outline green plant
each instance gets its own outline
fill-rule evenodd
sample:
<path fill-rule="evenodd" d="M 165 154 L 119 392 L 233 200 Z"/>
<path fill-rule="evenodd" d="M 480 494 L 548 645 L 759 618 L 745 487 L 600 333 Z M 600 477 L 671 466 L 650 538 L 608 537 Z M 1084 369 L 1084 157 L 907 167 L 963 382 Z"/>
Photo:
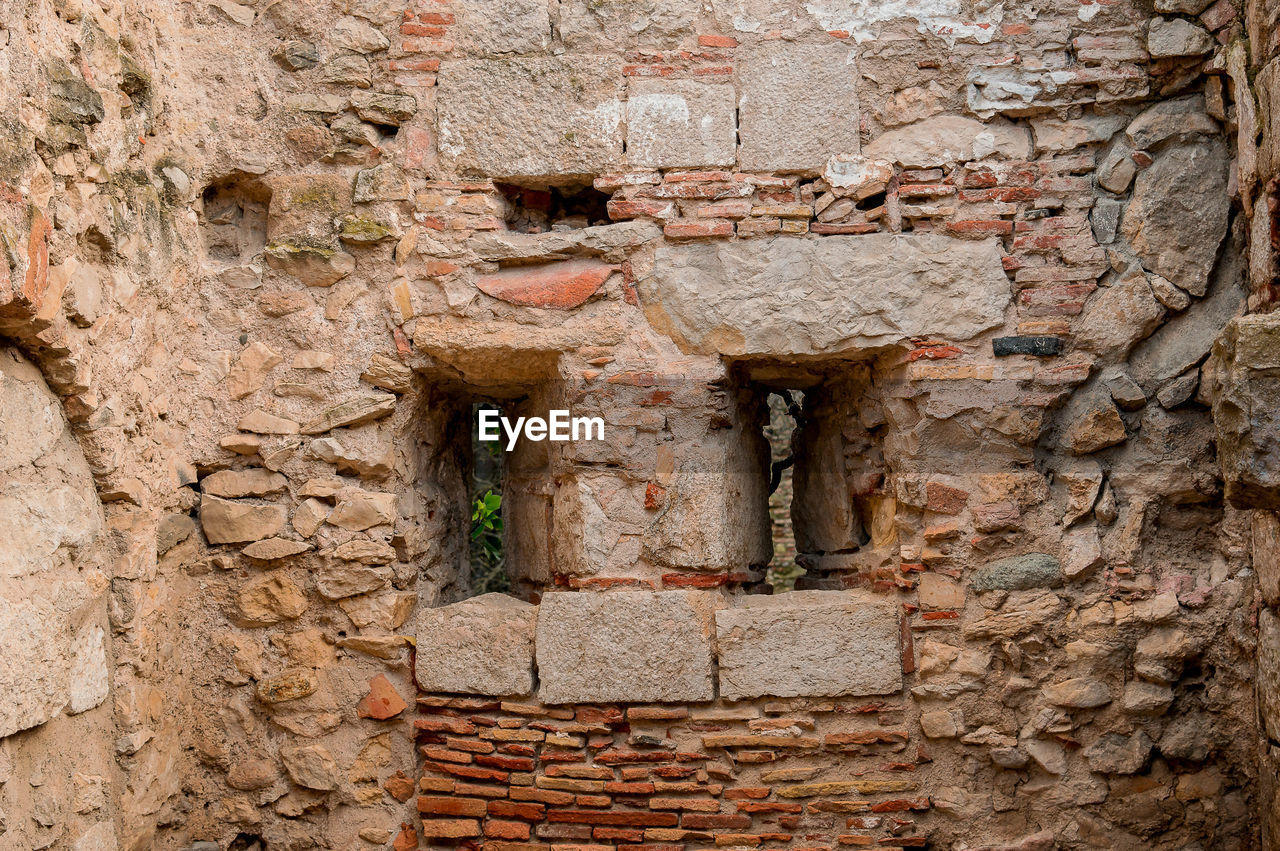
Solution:
<path fill-rule="evenodd" d="M 502 531 L 501 504 L 501 495 L 488 490 L 484 495 L 475 499 L 473 505 L 471 540 L 490 563 L 500 560 L 502 556 L 501 535 Z"/>

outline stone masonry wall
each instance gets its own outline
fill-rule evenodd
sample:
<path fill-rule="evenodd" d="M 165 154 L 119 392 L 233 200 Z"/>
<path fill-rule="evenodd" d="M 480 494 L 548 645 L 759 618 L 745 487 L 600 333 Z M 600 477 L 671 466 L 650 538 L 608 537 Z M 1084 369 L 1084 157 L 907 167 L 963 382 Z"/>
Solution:
<path fill-rule="evenodd" d="M 1277 695 L 1275 347 L 1280 11 L 1272 0 L 1035 0 L 1026 3 L 692 0 L 18 0 L 0 7 L 0 498 L 0 620 L 34 626 L 0 633 L 0 680 L 17 699 L 0 712 L 0 846 L 205 851 L 460 847 L 505 851 L 836 847 L 1245 849 L 1276 846 Z M 507 458 L 503 515 L 513 596 L 469 600 L 470 409 L 481 400 L 524 415 L 562 406 L 607 420 L 605 442 L 521 443 Z M 767 393 L 804 390 L 792 490 L 800 592 L 769 596 Z"/>

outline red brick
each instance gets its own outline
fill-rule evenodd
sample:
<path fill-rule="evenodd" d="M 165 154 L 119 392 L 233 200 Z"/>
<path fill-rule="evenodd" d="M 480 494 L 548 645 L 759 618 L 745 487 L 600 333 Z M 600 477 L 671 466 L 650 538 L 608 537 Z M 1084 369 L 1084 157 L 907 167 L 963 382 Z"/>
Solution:
<path fill-rule="evenodd" d="M 482 800 L 449 796 L 419 796 L 417 800 L 417 808 L 420 813 L 429 813 L 435 815 L 444 815 L 473 817 L 479 818 L 486 816 L 486 802 Z"/>
<path fill-rule="evenodd" d="M 828 734 L 824 739 L 825 745 L 838 745 L 857 744 L 862 745 L 882 743 L 893 744 L 907 741 L 909 734 L 905 731 L 886 731 L 868 730 L 852 732 Z"/>
<path fill-rule="evenodd" d="M 635 829 L 607 827 L 598 827 L 593 829 L 593 838 L 601 840 L 628 842 L 642 842 L 644 837 L 643 830 Z"/>
<path fill-rule="evenodd" d="M 468 735 L 476 732 L 476 726 L 466 719 L 447 716 L 431 716 L 426 718 L 415 719 L 414 726 L 416 731 L 451 733 L 462 735 Z"/>
<path fill-rule="evenodd" d="M 800 804 L 773 802 L 746 801 L 737 803 L 737 811 L 748 813 L 766 813 L 770 812 L 793 813 L 800 813 L 803 809 Z"/>
<path fill-rule="evenodd" d="M 424 767 L 436 772 L 473 780 L 479 780 L 499 782 L 506 782 L 509 776 L 508 772 L 490 769 L 459 765 L 454 765 L 438 762 L 427 762 Z"/>
<path fill-rule="evenodd" d="M 484 835 L 490 838 L 512 840 L 526 840 L 530 838 L 530 826 L 524 822 L 489 819 L 484 826 Z"/>
<path fill-rule="evenodd" d="M 964 236 L 984 237 L 993 234 L 1011 234 L 1013 230 L 1013 222 L 1004 220 L 961 220 L 946 223 L 945 229 L 953 235 Z"/>
<path fill-rule="evenodd" d="M 398 770 L 395 774 L 387 779 L 383 787 L 392 797 L 401 802 L 407 801 L 413 794 L 415 787 L 413 780 L 402 771 Z"/>
<path fill-rule="evenodd" d="M 428 746 L 423 746 L 418 750 L 428 759 L 457 764 L 469 764 L 472 760 L 472 756 L 466 753 L 438 747 Z"/>
<path fill-rule="evenodd" d="M 494 750 L 494 745 L 490 742 L 446 736 L 445 743 L 449 748 L 455 750 L 481 754 L 492 753 Z"/>
<path fill-rule="evenodd" d="M 721 587 L 727 584 L 729 580 L 728 574 L 690 574 L 669 573 L 661 575 L 664 587 L 683 588 L 712 588 Z"/>
<path fill-rule="evenodd" d="M 910 810 L 923 811 L 930 809 L 929 798 L 919 799 L 900 799 L 881 802 L 873 805 L 871 809 L 872 813 L 901 812 Z"/>
<path fill-rule="evenodd" d="M 534 760 L 529 758 L 509 756 L 481 755 L 476 755 L 474 759 L 477 765 L 513 771 L 532 771 L 535 764 Z"/>
<path fill-rule="evenodd" d="M 436 38 L 442 37 L 447 33 L 443 26 L 409 22 L 401 23 L 400 30 L 401 35 L 410 36 L 422 36 Z"/>
<path fill-rule="evenodd" d="M 752 819 L 747 815 L 687 813 L 682 816 L 681 826 L 690 829 L 720 829 L 724 828 L 735 829 L 750 828 Z"/>
<path fill-rule="evenodd" d="M 533 801 L 554 806 L 565 806 L 573 803 L 574 797 L 572 793 L 528 787 L 510 787 L 510 796 L 512 800 L 521 801 Z"/>
<path fill-rule="evenodd" d="M 604 789 L 605 792 L 616 795 L 648 795 L 653 793 L 655 786 L 651 783 L 643 782 L 639 783 L 631 782 L 606 782 Z"/>
<path fill-rule="evenodd" d="M 408 707 L 386 676 L 381 674 L 369 680 L 370 691 L 360 702 L 357 707 L 357 713 L 359 717 L 377 720 L 386 720 L 397 716 Z"/>
<path fill-rule="evenodd" d="M 613 799 L 605 795 L 577 795 L 574 802 L 575 806 L 582 807 L 607 808 L 613 806 Z"/>
<path fill-rule="evenodd" d="M 479 822 L 461 819 L 431 819 L 422 821 L 423 836 L 427 839 L 439 838 L 444 839 L 451 839 L 472 837 L 481 835 Z"/>
<path fill-rule="evenodd" d="M 733 48 L 738 46 L 738 40 L 731 36 L 709 34 L 699 35 L 698 42 L 701 47 L 725 48 Z"/>
<path fill-rule="evenodd" d="M 487 811 L 489 815 L 505 818 L 513 818 L 531 821 L 541 821 L 545 816 L 546 809 L 543 804 L 535 803 L 520 803 L 502 800 L 490 800 L 487 805 Z"/>
<path fill-rule="evenodd" d="M 763 799 L 768 797 L 771 791 L 770 787 L 738 787 L 729 789 L 724 792 L 724 798 L 732 800 L 755 799 Z"/>
<path fill-rule="evenodd" d="M 863 234 L 876 232 L 881 229 L 878 224 L 868 222 L 864 223 L 853 222 L 839 223 L 824 223 L 815 221 L 810 224 L 809 229 L 811 233 L 822 235 Z"/>
<path fill-rule="evenodd" d="M 611 199 L 606 204 L 606 209 L 610 218 L 615 220 L 635 218 L 641 216 L 663 219 L 673 218 L 677 212 L 674 202 L 667 200 L 639 200 Z"/>
<path fill-rule="evenodd" d="M 952 515 L 960 513 L 967 503 L 969 495 L 966 491 L 945 485 L 939 482 L 930 481 L 926 485 L 926 509 L 932 512 Z"/>
<path fill-rule="evenodd" d="M 476 287 L 488 295 L 515 305 L 554 309 L 571 309 L 582 304 L 599 289 L 616 267 L 599 261 L 580 259 L 527 267 L 515 267 L 479 277 Z"/>
<path fill-rule="evenodd" d="M 495 842 L 492 841 L 483 843 L 481 847 L 484 851 L 550 851 L 550 844 L 529 842 L 527 843 L 503 842 Z"/>
<path fill-rule="evenodd" d="M 397 835 L 392 845 L 392 851 L 416 851 L 419 847 L 417 834 L 413 827 L 406 823 L 402 823 L 400 832 Z"/>
<path fill-rule="evenodd" d="M 553 822 L 601 825 L 650 827 L 673 827 L 680 821 L 676 813 L 666 812 L 604 812 L 569 810 L 550 810 L 547 814 L 547 821 Z"/>

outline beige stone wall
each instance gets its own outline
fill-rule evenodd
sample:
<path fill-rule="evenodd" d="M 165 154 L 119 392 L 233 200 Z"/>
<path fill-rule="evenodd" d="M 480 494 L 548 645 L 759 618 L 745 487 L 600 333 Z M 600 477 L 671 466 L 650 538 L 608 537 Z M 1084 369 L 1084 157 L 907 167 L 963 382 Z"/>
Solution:
<path fill-rule="evenodd" d="M 622 740 L 628 703 L 643 702 L 638 751 L 666 749 L 660 721 L 712 751 L 725 788 L 749 787 L 759 771 L 736 768 L 742 745 L 707 744 L 696 727 L 727 711 L 725 735 L 758 735 L 771 718 L 834 712 L 821 697 L 863 687 L 825 643 L 896 649 L 883 725 L 903 734 L 861 750 L 835 743 L 789 767 L 834 781 L 911 779 L 911 805 L 865 830 L 882 847 L 1002 847 L 1133 848 L 1257 848 L 1274 797 L 1268 520 L 1275 489 L 1271 306 L 1275 295 L 1276 9 L 1264 2 L 958 4 L 489 2 L 18 0 L 0 11 L 0 459 L 0 623 L 33 623 L 49 640 L 24 641 L 4 627 L 0 674 L 22 699 L 0 711 L 5 842 L 82 849 L 410 848 L 423 834 L 407 779 L 435 776 L 415 744 L 410 704 L 421 686 L 431 715 L 478 713 L 511 684 Z M 468 417 L 477 398 L 526 414 L 559 405 L 607 419 L 606 442 L 522 445 L 508 460 L 507 551 L 515 587 L 540 613 L 529 658 L 465 645 L 481 616 L 453 625 L 445 605 L 468 597 Z M 805 594 L 854 594 L 865 609 L 779 616 L 781 638 L 806 636 L 810 665 L 738 645 L 730 620 L 774 611 L 756 601 L 769 555 L 764 392 L 780 386 L 807 390 L 794 486 Z M 758 842 L 805 848 L 805 832 L 839 837 L 836 809 L 816 807 Z M 529 844 L 640 844 L 632 837 L 532 831 Z M 466 663 L 447 682 L 421 679 L 440 660 Z M 73 765 L 59 741 L 89 743 Z"/>

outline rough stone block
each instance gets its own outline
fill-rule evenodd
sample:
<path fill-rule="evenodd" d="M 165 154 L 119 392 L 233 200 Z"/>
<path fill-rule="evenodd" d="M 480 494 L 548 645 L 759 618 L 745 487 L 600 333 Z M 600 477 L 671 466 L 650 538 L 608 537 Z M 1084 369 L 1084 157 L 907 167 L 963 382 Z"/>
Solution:
<path fill-rule="evenodd" d="M 740 109 L 740 165 L 744 170 L 821 172 L 830 155 L 859 153 L 859 124 L 854 51 L 840 42 L 821 45 L 769 42 L 739 51 Z"/>
<path fill-rule="evenodd" d="M 1280 313 L 1249 315 L 1232 320 L 1213 348 L 1219 365 L 1213 404 L 1219 456 L 1228 500 L 1236 507 L 1245 510 L 1259 509 L 1280 510 L 1280 429 L 1280 382 L 1274 365 L 1280 361 L 1274 346 L 1280 335 Z"/>
<path fill-rule="evenodd" d="M 900 690 L 902 682 L 898 616 L 892 603 L 851 591 L 799 591 L 779 595 L 747 597 L 734 607 L 716 611 L 716 630 L 721 698 L 730 700 L 766 696 L 827 696 L 888 694 Z"/>
<path fill-rule="evenodd" d="M 541 700 L 546 703 L 647 702 L 703 701 L 713 699 L 712 670 L 712 621 L 716 597 L 706 592 L 633 592 L 605 593 L 548 593 L 542 599 L 537 628 L 537 658 Z"/>
<path fill-rule="evenodd" d="M 732 355 L 804 355 L 833 353 L 900 343 L 916 336 L 965 340 L 1003 323 L 1011 288 L 1001 265 L 1001 250 L 997 240 L 960 240 L 936 234 L 898 235 L 885 233 L 811 240 L 781 237 L 733 242 L 659 246 L 652 273 L 638 283 L 650 323 L 672 337 L 686 351 Z"/>
<path fill-rule="evenodd" d="M 549 46 L 551 39 L 551 23 L 548 4 L 543 0 L 464 0 L 456 5 L 458 12 L 456 26 L 451 30 L 459 36 L 461 46 L 470 53 L 483 55 L 502 54 L 521 54 L 541 52 Z"/>
<path fill-rule="evenodd" d="M 438 113 L 439 147 L 443 163 L 456 172 L 475 172 L 492 177 L 513 179 L 535 177 L 548 180 L 582 178 L 605 171 L 622 158 L 623 81 L 618 67 L 606 58 L 590 56 L 449 61 L 442 63 L 438 79 Z"/>
<path fill-rule="evenodd" d="M 534 632 L 538 616 L 538 607 L 503 594 L 491 593 L 448 606 L 425 609 L 419 613 L 416 631 L 417 649 L 416 679 L 423 691 L 456 692 L 501 696 L 529 694 L 533 689 Z"/>
<path fill-rule="evenodd" d="M 883 134 L 867 145 L 865 153 L 870 157 L 897 163 L 910 168 L 927 168 L 983 159 L 993 155 L 1007 159 L 1025 159 L 1031 156 L 1032 148 L 1031 137 L 1027 129 L 1002 120 L 985 123 L 964 116 L 944 115 L 933 117 Z"/>
<path fill-rule="evenodd" d="M 733 86 L 725 84 L 711 84 L 690 80 L 636 79 L 630 83 L 627 104 L 627 158 L 630 165 L 658 168 L 734 165 L 736 151 L 736 107 Z"/>

